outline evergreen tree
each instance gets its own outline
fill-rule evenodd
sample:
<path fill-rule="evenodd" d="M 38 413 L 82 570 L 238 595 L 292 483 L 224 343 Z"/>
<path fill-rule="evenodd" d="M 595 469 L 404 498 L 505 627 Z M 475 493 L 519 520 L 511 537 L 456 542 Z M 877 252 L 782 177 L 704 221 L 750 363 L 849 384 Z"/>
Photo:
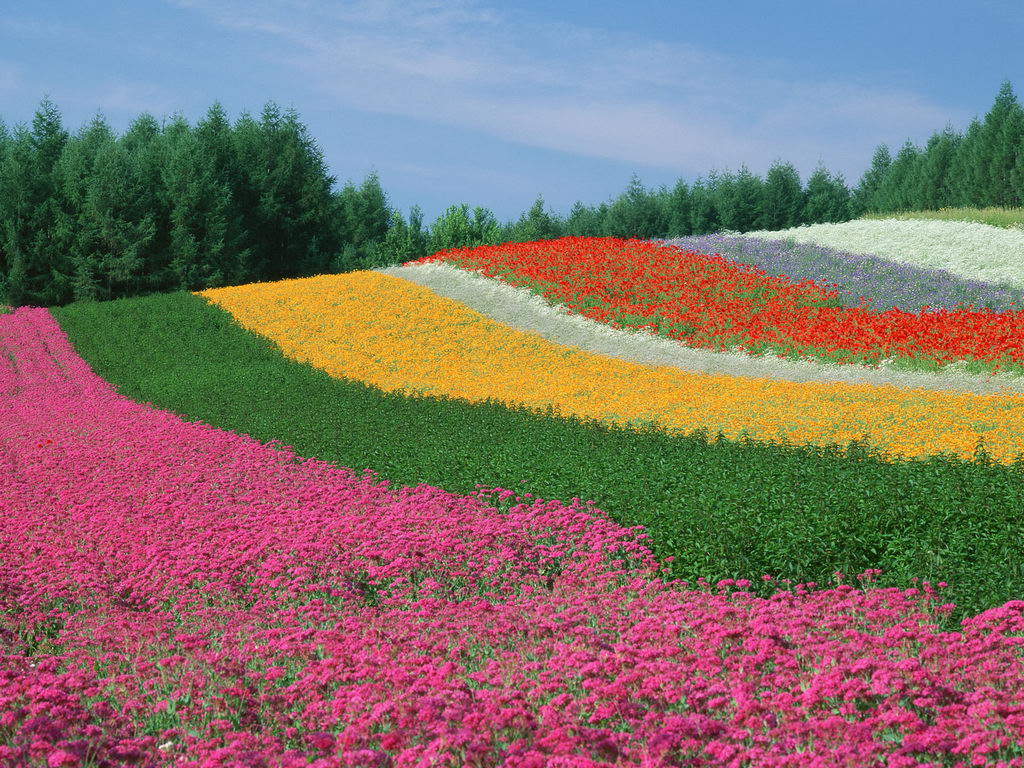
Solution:
<path fill-rule="evenodd" d="M 915 207 L 919 210 L 936 210 L 954 204 L 954 193 L 950 170 L 961 138 L 948 124 L 943 132 L 933 134 L 919 159 L 916 176 Z"/>
<path fill-rule="evenodd" d="M 3 163 L 0 167 L 0 235 L 6 262 L 1 274 L 4 303 L 14 306 L 30 303 L 32 298 L 29 287 L 29 246 L 31 239 L 32 217 L 36 212 L 34 158 L 31 135 L 23 124 L 17 124 L 6 148 Z"/>
<path fill-rule="evenodd" d="M 971 122 L 965 135 L 959 143 L 951 165 L 950 174 L 952 182 L 951 189 L 955 206 L 981 206 L 986 196 L 987 182 L 981 170 L 982 166 L 979 155 L 979 143 L 981 139 L 982 125 L 976 118 Z"/>
<path fill-rule="evenodd" d="M 88 227 L 85 212 L 87 200 L 93 177 L 97 156 L 102 148 L 116 144 L 116 137 L 103 116 L 98 113 L 67 145 L 58 162 L 57 168 L 59 209 L 54 234 L 55 241 L 68 259 L 70 270 L 70 285 L 63 288 L 61 298 L 55 303 L 64 303 L 74 300 L 96 300 L 100 295 L 97 266 L 92 262 L 99 245 L 95 237 L 96 231 Z"/>
<path fill-rule="evenodd" d="M 742 165 L 733 179 L 732 192 L 732 221 L 726 227 L 735 231 L 744 232 L 766 229 L 764 182 L 759 177 L 751 173 L 746 165 Z"/>
<path fill-rule="evenodd" d="M 565 235 L 573 237 L 593 237 L 600 236 L 603 232 L 603 218 L 598 209 L 586 206 L 580 201 L 575 201 L 565 224 Z"/>
<path fill-rule="evenodd" d="M 382 242 L 387 234 L 391 217 L 391 210 L 376 173 L 372 171 L 364 180 L 357 190 L 349 181 L 341 192 L 344 241 L 353 245 L 361 253 L 373 242 Z"/>
<path fill-rule="evenodd" d="M 772 231 L 793 227 L 798 224 L 803 202 L 803 192 L 799 173 L 793 165 L 776 160 L 768 170 L 764 183 L 764 188 L 760 213 L 762 228 Z"/>
<path fill-rule="evenodd" d="M 147 256 L 152 253 L 157 230 L 156 213 L 153 206 L 154 190 L 142 164 L 138 162 L 145 145 L 119 142 L 102 145 L 96 155 L 94 168 L 80 220 L 85 241 L 95 243 L 94 250 L 83 257 L 94 271 L 96 297 L 103 300 L 144 293 L 148 287 L 147 273 L 149 266 Z"/>
<path fill-rule="evenodd" d="M 176 289 L 195 290 L 226 285 L 239 273 L 238 253 L 229 248 L 230 224 L 232 218 L 231 191 L 229 183 L 218 176 L 213 159 L 197 136 L 191 132 L 183 118 L 178 118 L 170 132 L 173 144 L 164 169 L 163 185 L 171 202 L 171 235 L 168 250 L 168 279 Z"/>
<path fill-rule="evenodd" d="M 711 197 L 716 211 L 720 229 L 736 232 L 737 217 L 735 209 L 735 177 L 731 171 L 727 170 L 714 176 L 714 184 Z"/>
<path fill-rule="evenodd" d="M 1021 114 L 1021 108 L 1010 84 L 1008 80 L 1002 84 L 991 110 L 986 115 L 979 134 L 975 161 L 978 165 L 981 187 L 981 206 L 1011 206 L 1015 197 L 1010 178 L 1013 169 L 1024 138 L 1024 119 Z"/>
<path fill-rule="evenodd" d="M 682 237 L 691 234 L 692 221 L 691 198 L 688 185 L 680 178 L 671 191 L 664 197 L 665 203 L 665 209 L 663 215 L 668 220 L 668 238 Z"/>
<path fill-rule="evenodd" d="M 487 244 L 496 244 L 500 238 L 500 228 L 492 213 L 486 208 L 476 207 L 471 218 L 468 204 L 452 205 L 438 218 L 430 228 L 429 247 L 430 254 L 441 250 L 457 248 L 474 247 Z"/>
<path fill-rule="evenodd" d="M 564 224 L 553 211 L 545 210 L 543 197 L 539 194 L 529 210 L 521 215 L 517 221 L 509 227 L 507 235 L 502 238 L 507 241 L 518 242 L 530 242 L 561 237 L 564 230 Z"/>
<path fill-rule="evenodd" d="M 637 175 L 634 173 L 625 192 L 610 205 L 604 223 L 606 235 L 621 238 L 638 238 L 645 239 L 662 237 L 667 233 L 668 225 L 662 209 L 654 195 L 645 188 Z"/>
<path fill-rule="evenodd" d="M 1011 185 L 1019 201 L 1018 205 L 1024 205 L 1024 147 L 1018 156 L 1014 168 L 1011 173 Z"/>
<path fill-rule="evenodd" d="M 870 168 L 865 172 L 853 194 L 852 203 L 852 211 L 854 215 L 859 216 L 865 213 L 878 213 L 883 212 L 882 203 L 879 192 L 892 164 L 892 159 L 887 145 L 881 143 L 875 151 Z"/>
<path fill-rule="evenodd" d="M 717 232 L 721 226 L 721 220 L 716 202 L 718 179 L 718 173 L 713 170 L 706 180 L 700 177 L 695 181 L 691 189 L 691 207 L 692 221 L 691 232 L 695 235 Z"/>
<path fill-rule="evenodd" d="M 850 193 L 841 175 L 831 175 L 820 163 L 808 180 L 802 215 L 803 224 L 846 221 L 850 219 Z"/>
<path fill-rule="evenodd" d="M 408 225 L 398 210 L 393 212 L 390 226 L 385 234 L 383 243 L 375 249 L 375 255 L 379 265 L 398 264 L 427 255 L 427 238 L 423 228 L 423 213 L 418 206 L 414 206 L 410 212 Z"/>
<path fill-rule="evenodd" d="M 245 113 L 235 125 L 235 146 L 242 168 L 237 194 L 247 238 L 247 263 L 241 265 L 245 280 L 275 280 L 326 271 L 342 245 L 338 202 L 331 189 L 336 177 L 327 175 L 322 153 L 299 122 L 293 109 L 282 115 L 274 102 L 267 102 L 258 123 Z"/>
<path fill-rule="evenodd" d="M 162 181 L 163 169 L 167 161 L 167 143 L 155 118 L 145 111 L 129 125 L 129 129 L 118 141 L 132 175 L 130 186 L 136 190 L 136 198 L 123 200 L 126 210 L 116 215 L 130 222 L 142 222 L 147 219 L 152 222 L 152 236 L 145 225 L 136 229 L 142 239 L 138 244 L 137 257 L 142 259 L 143 265 L 141 276 L 127 295 L 167 290 L 176 286 L 171 277 L 168 258 L 171 235 L 171 204 L 166 196 Z"/>
<path fill-rule="evenodd" d="M 199 121 L 192 132 L 200 148 L 211 175 L 210 182 L 227 190 L 226 206 L 222 214 L 225 220 L 224 245 L 221 254 L 222 271 L 227 284 L 245 283 L 246 265 L 250 264 L 251 244 L 245 230 L 245 217 L 240 200 L 244 178 L 244 174 L 232 128 L 222 105 L 217 100 L 208 110 L 204 118 Z"/>
<path fill-rule="evenodd" d="M 891 165 L 877 191 L 876 197 L 878 212 L 885 213 L 905 212 L 914 210 L 913 187 L 915 169 L 918 163 L 918 158 L 920 151 L 913 142 L 907 140 Z"/>
<path fill-rule="evenodd" d="M 6 217 L 3 207 L 3 198 L 0 197 L 0 302 L 6 301 L 6 279 L 11 258 L 6 249 L 5 226 Z M 3 176 L 5 164 L 5 159 L 11 151 L 14 141 L 4 121 L 0 118 L 0 195 L 3 193 Z"/>
<path fill-rule="evenodd" d="M 70 269 L 66 254 L 62 252 L 54 238 L 54 233 L 59 211 L 56 170 L 57 163 L 69 139 L 69 135 L 63 127 L 59 111 L 48 97 L 43 99 L 34 116 L 29 140 L 31 151 L 29 166 L 29 195 L 27 215 L 27 232 L 23 230 L 24 237 L 21 244 L 24 292 L 21 301 L 43 306 L 57 303 L 70 283 Z"/>

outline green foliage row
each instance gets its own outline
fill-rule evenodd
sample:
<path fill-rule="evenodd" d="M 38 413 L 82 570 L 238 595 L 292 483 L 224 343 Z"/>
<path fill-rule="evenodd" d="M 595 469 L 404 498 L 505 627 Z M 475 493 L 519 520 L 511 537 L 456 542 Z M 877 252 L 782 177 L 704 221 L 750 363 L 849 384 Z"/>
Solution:
<path fill-rule="evenodd" d="M 890 214 L 867 214 L 861 218 L 874 219 L 890 218 L 907 219 L 932 219 L 975 222 L 1008 229 L 1019 229 L 1024 228 L 1024 208 L 988 207 L 984 208 L 970 207 L 948 207 L 937 210 L 929 210 L 901 213 L 894 216 Z"/>
<path fill-rule="evenodd" d="M 222 428 L 292 446 L 296 452 L 360 471 L 369 467 L 398 486 L 425 483 L 468 494 L 480 484 L 520 490 L 548 499 L 590 499 L 622 525 L 646 525 L 657 557 L 675 556 L 670 576 L 685 579 L 750 578 L 762 597 L 774 591 L 760 582 L 761 574 L 827 585 L 837 569 L 849 577 L 873 566 L 883 569 L 882 586 L 911 587 L 911 577 L 951 583 L 949 599 L 958 605 L 945 627 L 954 629 L 961 618 L 1021 597 L 1024 583 L 1024 462 L 1008 467 L 991 463 L 982 449 L 971 463 L 950 456 L 918 461 L 890 461 L 864 443 L 826 449 L 730 440 L 702 433 L 676 438 L 650 428 L 633 429 L 502 405 L 389 394 L 358 382 L 333 379 L 325 373 L 285 358 L 270 341 L 241 329 L 227 313 L 195 295 L 182 292 L 101 303 L 75 303 L 53 313 L 83 358 L 123 395 Z"/>

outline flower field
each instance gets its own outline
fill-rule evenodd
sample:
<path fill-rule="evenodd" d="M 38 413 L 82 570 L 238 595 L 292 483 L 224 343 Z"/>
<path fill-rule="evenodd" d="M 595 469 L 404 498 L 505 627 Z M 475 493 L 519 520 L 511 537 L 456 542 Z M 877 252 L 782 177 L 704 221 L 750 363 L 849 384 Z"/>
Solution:
<path fill-rule="evenodd" d="M 640 241 L 570 239 L 447 252 L 403 267 L 44 309 L 22 307 L 0 317 L 0 461 L 11 482 L 0 487 L 0 766 L 716 766 L 1024 766 L 1024 515 L 1021 317 L 1012 288 L 965 258 L 948 269 L 948 297 L 986 303 L 990 309 L 910 310 L 898 295 L 855 293 L 883 273 L 772 274 L 758 259 L 799 259 L 795 245 L 722 238 L 747 260 Z M 857 256 L 926 281 L 936 268 L 911 252 L 902 263 L 866 249 Z M 849 251 L 803 254 L 806 269 L 848 258 Z"/>
<path fill-rule="evenodd" d="M 770 379 L 692 373 L 664 367 L 649 367 L 557 345 L 498 323 L 400 278 L 368 272 L 347 274 L 209 290 L 202 294 L 231 313 L 241 326 L 272 340 L 287 356 L 322 369 L 333 376 L 359 380 L 386 391 L 427 394 L 476 402 L 489 399 L 591 419 L 624 423 L 648 422 L 670 431 L 688 433 L 704 428 L 736 440 L 745 434 L 761 440 L 788 438 L 794 444 L 844 445 L 865 435 L 879 448 L 901 456 L 932 455 L 947 451 L 969 459 L 981 437 L 994 460 L 1009 464 L 1024 450 L 1024 398 L 1021 394 L 984 396 L 908 390 L 860 384 L 783 382 Z"/>
<path fill-rule="evenodd" d="M 946 270 L 961 277 L 1017 287 L 1024 287 L 1024 229 L 996 227 L 976 222 L 934 219 L 861 219 L 839 223 L 818 224 L 771 232 L 746 232 L 743 237 L 773 240 L 787 240 L 877 256 L 920 268 Z"/>

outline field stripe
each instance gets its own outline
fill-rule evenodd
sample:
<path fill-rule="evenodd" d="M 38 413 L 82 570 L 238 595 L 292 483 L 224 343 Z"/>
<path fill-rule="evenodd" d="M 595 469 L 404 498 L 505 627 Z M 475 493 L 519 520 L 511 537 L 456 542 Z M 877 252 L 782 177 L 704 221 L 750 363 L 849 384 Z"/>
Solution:
<path fill-rule="evenodd" d="M 199 294 L 230 312 L 242 327 L 271 339 L 289 358 L 310 364 L 336 377 L 351 378 L 391 392 L 418 393 L 481 402 L 487 399 L 622 424 L 652 423 L 671 433 L 690 433 L 702 427 L 735 440 L 745 435 L 764 441 L 787 440 L 794 445 L 847 444 L 866 435 L 874 445 L 894 456 L 913 458 L 948 452 L 969 460 L 981 439 L 993 460 L 1008 464 L 1024 449 L 1024 396 L 939 392 L 882 385 L 782 381 L 682 371 L 666 366 L 646 366 L 551 343 L 538 334 L 518 331 L 409 281 L 373 271 L 207 290 Z"/>

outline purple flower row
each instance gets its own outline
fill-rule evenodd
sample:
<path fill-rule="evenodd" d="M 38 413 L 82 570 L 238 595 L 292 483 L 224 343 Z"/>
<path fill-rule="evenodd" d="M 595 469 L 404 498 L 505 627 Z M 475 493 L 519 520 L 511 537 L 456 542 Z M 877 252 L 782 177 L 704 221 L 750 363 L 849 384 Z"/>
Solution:
<path fill-rule="evenodd" d="M 1024 290 L 1017 287 L 967 279 L 946 270 L 919 267 L 868 254 L 852 253 L 812 244 L 737 236 L 703 235 L 659 241 L 699 253 L 718 254 L 726 258 L 757 267 L 772 276 L 783 275 L 796 282 L 808 280 L 835 290 L 845 306 L 857 307 L 863 295 L 871 310 L 880 312 L 895 308 L 915 313 L 926 305 L 934 309 L 955 309 L 958 304 L 972 304 L 978 310 L 988 306 L 994 311 L 1024 310 Z"/>

